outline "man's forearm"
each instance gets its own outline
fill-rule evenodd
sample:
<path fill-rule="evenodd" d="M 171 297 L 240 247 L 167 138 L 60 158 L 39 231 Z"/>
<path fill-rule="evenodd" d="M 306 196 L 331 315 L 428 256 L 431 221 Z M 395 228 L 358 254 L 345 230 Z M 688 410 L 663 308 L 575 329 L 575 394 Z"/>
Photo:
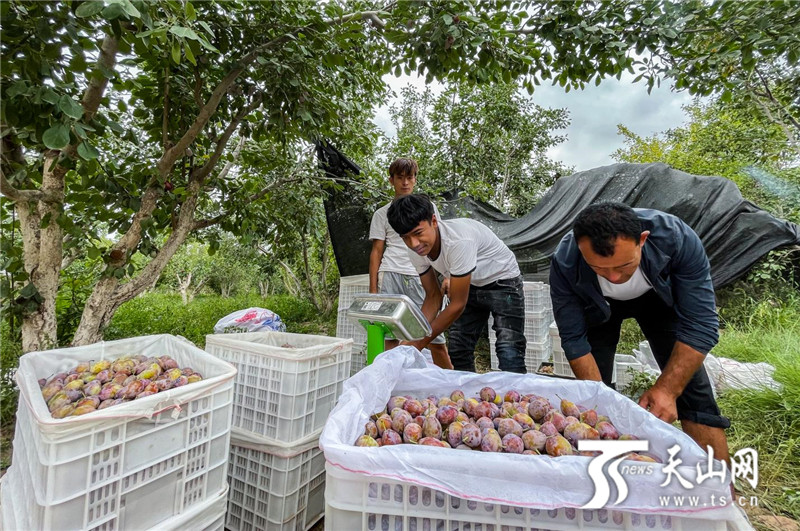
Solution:
<path fill-rule="evenodd" d="M 599 369 L 595 360 L 591 353 L 588 353 L 580 357 L 569 361 L 570 366 L 577 379 L 582 380 L 586 380 L 601 381 L 602 379 Z"/>
<path fill-rule="evenodd" d="M 434 338 L 449 328 L 452 324 L 463 312 L 465 306 L 457 307 L 451 303 L 432 320 L 428 319 L 432 329 L 432 334 L 423 339 L 424 346 L 427 346 Z"/>
<path fill-rule="evenodd" d="M 694 374 L 703 364 L 705 356 L 688 345 L 677 340 L 671 355 L 666 366 L 654 385 L 654 387 L 658 387 L 677 398 L 680 395 Z"/>
<path fill-rule="evenodd" d="M 380 264 L 382 258 L 382 254 L 373 249 L 370 254 L 369 273 L 369 293 L 378 293 L 378 275 Z"/>

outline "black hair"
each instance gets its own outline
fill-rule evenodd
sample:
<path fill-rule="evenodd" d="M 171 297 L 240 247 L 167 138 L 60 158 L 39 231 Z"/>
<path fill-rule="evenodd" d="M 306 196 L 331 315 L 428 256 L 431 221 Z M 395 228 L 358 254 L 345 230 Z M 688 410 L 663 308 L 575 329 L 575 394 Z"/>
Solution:
<path fill-rule="evenodd" d="M 573 234 L 576 242 L 585 237 L 590 238 L 592 248 L 595 253 L 605 257 L 612 256 L 614 251 L 615 241 L 618 237 L 633 239 L 638 245 L 642 231 L 642 225 L 640 220 L 633 209 L 626 204 L 615 202 L 604 202 L 591 205 L 579 213 L 573 225 Z"/>
<path fill-rule="evenodd" d="M 429 197 L 423 194 L 410 194 L 395 198 L 388 209 L 387 216 L 390 225 L 401 237 L 413 230 L 423 221 L 431 221 L 434 213 L 433 205 Z"/>

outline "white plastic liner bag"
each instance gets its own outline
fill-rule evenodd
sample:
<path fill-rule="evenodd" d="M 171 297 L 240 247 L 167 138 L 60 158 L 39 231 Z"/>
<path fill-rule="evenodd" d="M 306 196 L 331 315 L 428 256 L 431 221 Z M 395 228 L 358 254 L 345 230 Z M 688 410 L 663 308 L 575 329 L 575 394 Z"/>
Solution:
<path fill-rule="evenodd" d="M 428 366 L 418 351 L 411 347 L 401 346 L 377 356 L 375 362 L 346 381 L 340 398 L 321 433 L 320 444 L 328 463 L 354 473 L 403 481 L 436 489 L 460 498 L 542 509 L 584 506 L 594 495 L 594 485 L 586 470 L 592 458 L 581 456 L 549 457 L 459 450 L 406 444 L 376 448 L 354 446 L 370 416 L 382 410 L 392 395 L 408 395 L 423 398 L 433 394 L 440 396 L 461 388 L 466 397 L 476 397 L 483 386 L 490 386 L 500 394 L 511 389 L 545 396 L 557 407 L 560 396 L 587 407 L 597 406 L 598 413 L 607 415 L 619 430 L 650 441 L 650 451 L 668 463 L 667 449 L 676 444 L 681 448 L 676 457 L 683 462 L 675 469 L 692 485 L 691 489 L 682 488 L 675 476 L 662 488 L 667 476 L 660 464 L 628 461 L 631 465 L 652 464 L 652 475 L 625 475 L 629 491 L 627 499 L 612 508 L 631 512 L 685 515 L 705 519 L 741 521 L 741 512 L 731 504 L 721 507 L 662 507 L 658 496 L 692 495 L 704 501 L 723 496 L 730 500 L 729 483 L 712 478 L 697 484 L 697 463 L 705 474 L 708 470 L 708 455 L 682 431 L 660 420 L 625 397 L 599 382 L 566 380 L 537 375 L 500 372 L 481 374 L 445 370 Z M 612 480 L 608 508 L 618 497 Z M 722 468 L 720 461 L 714 461 L 714 471 Z"/>
<path fill-rule="evenodd" d="M 214 333 L 218 334 L 240 332 L 260 332 L 272 331 L 285 332 L 286 328 L 279 315 L 267 309 L 254 307 L 234 312 L 220 319 L 214 326 Z"/>

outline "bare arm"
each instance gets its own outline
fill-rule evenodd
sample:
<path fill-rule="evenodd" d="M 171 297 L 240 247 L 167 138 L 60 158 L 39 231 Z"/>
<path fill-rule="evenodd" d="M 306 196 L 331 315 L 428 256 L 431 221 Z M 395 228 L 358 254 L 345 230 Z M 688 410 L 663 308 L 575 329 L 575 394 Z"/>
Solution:
<path fill-rule="evenodd" d="M 587 353 L 587 354 L 575 359 L 569 361 L 570 366 L 577 379 L 582 380 L 586 380 L 601 381 L 602 379 L 599 369 L 593 356 L 591 353 Z"/>
<path fill-rule="evenodd" d="M 703 363 L 706 356 L 684 343 L 676 341 L 674 348 L 666 366 L 654 385 L 643 394 L 639 401 L 639 405 L 643 407 L 665 422 L 671 423 L 677 419 L 676 398 L 681 394 L 691 378 Z"/>
<path fill-rule="evenodd" d="M 420 277 L 426 292 L 426 296 L 422 309 L 423 313 L 431 324 L 432 334 L 421 340 L 403 343 L 414 346 L 420 350 L 428 345 L 431 340 L 450 327 L 455 320 L 462 314 L 468 299 L 471 275 L 460 277 L 452 277 L 450 283 L 450 304 L 443 310 L 439 312 L 442 302 L 442 295 L 435 273 L 432 268 Z"/>
<path fill-rule="evenodd" d="M 372 242 L 372 249 L 370 254 L 369 271 L 369 293 L 378 293 L 378 274 L 385 248 L 385 240 L 373 239 Z"/>

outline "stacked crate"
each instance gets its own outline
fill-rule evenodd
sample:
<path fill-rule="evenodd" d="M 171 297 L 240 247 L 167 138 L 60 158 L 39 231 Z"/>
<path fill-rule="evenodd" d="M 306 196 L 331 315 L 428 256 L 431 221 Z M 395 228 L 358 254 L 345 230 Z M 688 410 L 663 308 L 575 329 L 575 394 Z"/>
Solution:
<path fill-rule="evenodd" d="M 542 362 L 550 358 L 552 348 L 549 326 L 553 319 L 552 306 L 549 291 L 549 285 L 541 282 L 524 282 L 523 286 L 525 298 L 525 325 L 524 332 L 527 342 L 525 357 L 527 373 L 535 373 Z M 496 334 L 492 328 L 494 319 L 490 316 L 488 323 L 488 327 L 490 350 L 490 361 L 492 370 L 499 370 L 499 364 L 495 349 L 496 341 Z"/>
<path fill-rule="evenodd" d="M 234 384 L 233 430 L 230 444 L 228 511 L 225 527 L 233 531 L 254 530 L 307 530 L 324 515 L 325 459 L 318 445 L 319 435 L 342 390 L 343 383 L 350 375 L 352 339 L 273 332 L 254 333 L 211 335 L 206 337 L 206 350 L 213 355 L 229 362 L 238 369 Z"/>
<path fill-rule="evenodd" d="M 553 321 L 549 328 L 549 333 L 552 343 L 553 374 L 557 376 L 574 378 L 574 374 L 565 355 L 565 353 L 562 347 L 558 330 L 556 323 Z"/>
<path fill-rule="evenodd" d="M 347 318 L 347 312 L 355 297 L 369 292 L 369 274 L 341 277 L 340 283 L 337 318 L 336 336 L 340 338 L 348 338 L 353 340 L 351 363 L 351 375 L 356 373 L 366 366 L 366 348 L 367 338 L 366 331 L 362 326 L 355 324 Z"/>
<path fill-rule="evenodd" d="M 22 357 L 16 377 L 20 390 L 12 465 L 3 479 L 0 500 L 3 529 L 73 529 L 96 530 L 127 529 L 223 529 L 227 493 L 226 474 L 231 425 L 234 368 L 204 352 L 188 342 L 168 335 L 126 339 L 86 346 L 29 353 Z M 204 380 L 80 416 L 55 419 L 49 413 L 37 380 L 68 371 L 80 362 L 116 359 L 128 354 L 140 354 L 150 357 L 169 355 L 182 367 L 190 367 L 203 375 Z"/>

